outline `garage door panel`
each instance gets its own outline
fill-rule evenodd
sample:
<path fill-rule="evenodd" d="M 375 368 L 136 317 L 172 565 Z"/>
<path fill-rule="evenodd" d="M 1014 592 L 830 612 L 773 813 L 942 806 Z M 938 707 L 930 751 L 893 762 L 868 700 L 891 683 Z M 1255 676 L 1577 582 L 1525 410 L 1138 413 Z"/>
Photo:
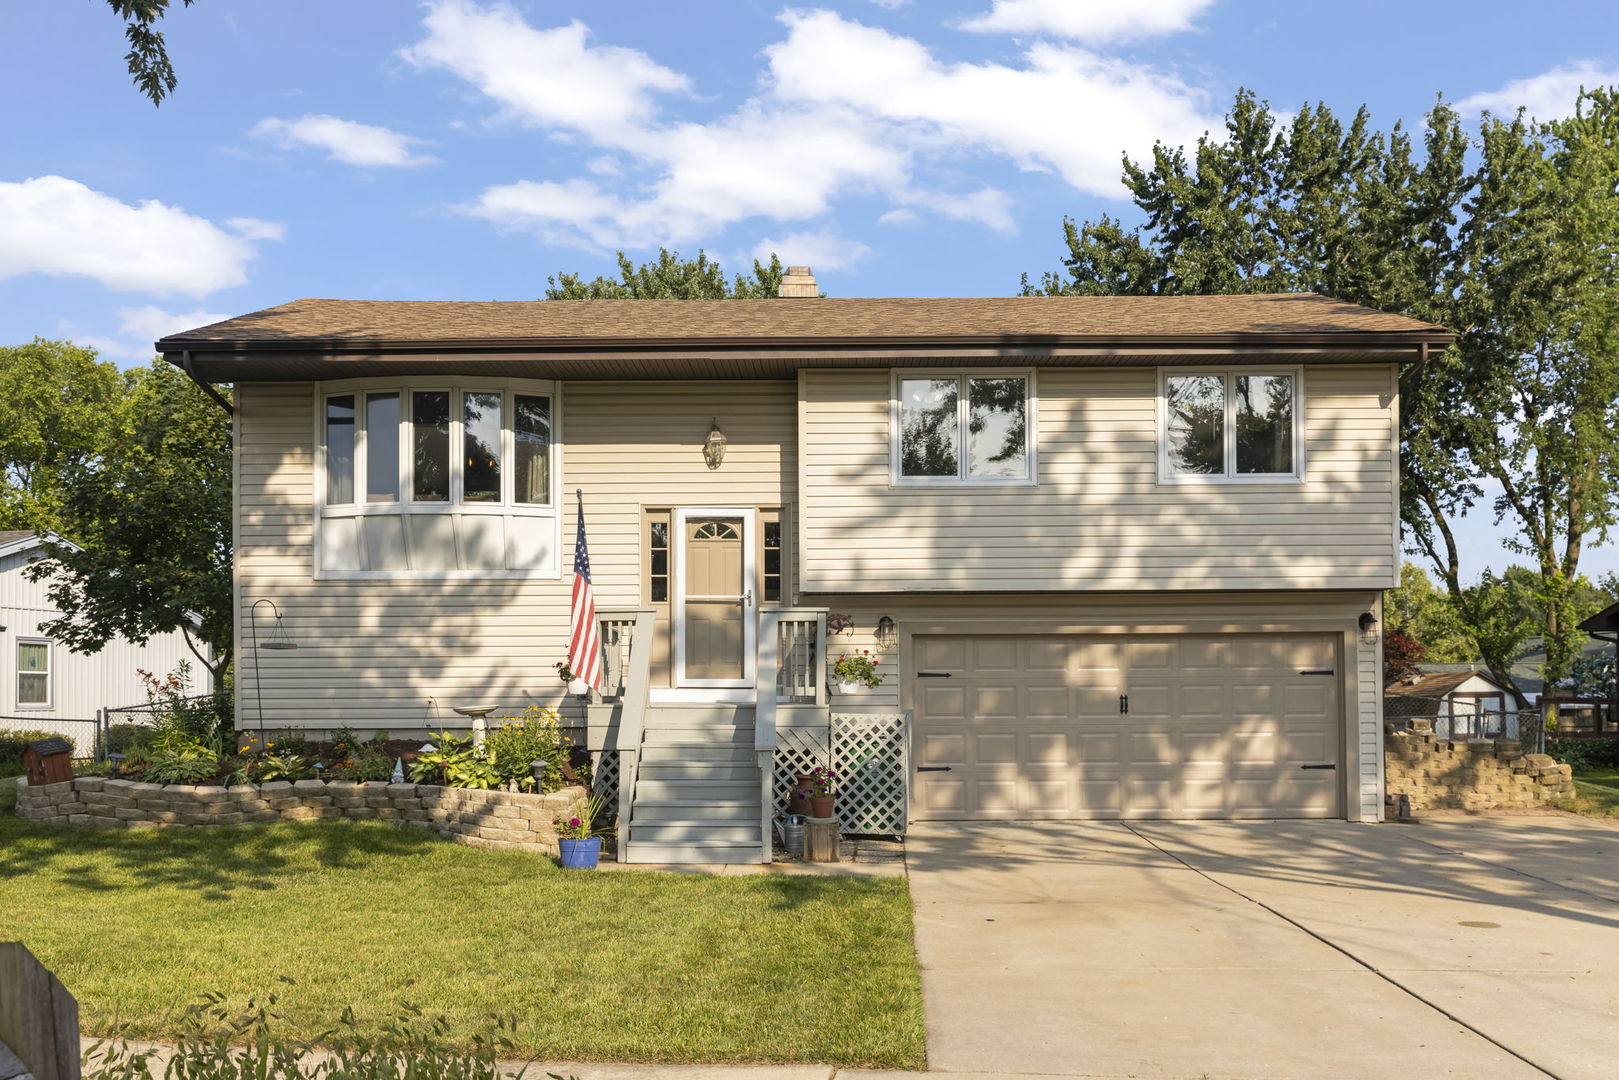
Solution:
<path fill-rule="evenodd" d="M 1340 814 L 1340 775 L 1330 770 L 1301 770 L 1300 765 L 1337 763 L 1342 736 L 1335 642 L 1329 635 L 1210 635 L 921 637 L 915 640 L 920 670 L 952 672 L 950 680 L 920 680 L 915 694 L 919 762 L 952 772 L 917 774 L 918 816 L 943 819 L 1016 818 L 1326 817 Z M 1129 694 L 1129 714 L 1120 715 L 1119 695 Z"/>

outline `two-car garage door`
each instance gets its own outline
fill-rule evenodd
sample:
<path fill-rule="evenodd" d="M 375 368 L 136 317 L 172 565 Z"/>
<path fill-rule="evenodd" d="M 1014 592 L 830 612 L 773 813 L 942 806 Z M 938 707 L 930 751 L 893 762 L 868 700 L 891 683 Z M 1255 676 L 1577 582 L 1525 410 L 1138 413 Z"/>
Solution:
<path fill-rule="evenodd" d="M 1267 634 L 929 636 L 914 639 L 916 758 L 912 816 L 920 820 L 1136 818 L 1282 818 L 1342 816 L 1339 766 L 1343 743 L 1337 642 L 1329 635 Z"/>

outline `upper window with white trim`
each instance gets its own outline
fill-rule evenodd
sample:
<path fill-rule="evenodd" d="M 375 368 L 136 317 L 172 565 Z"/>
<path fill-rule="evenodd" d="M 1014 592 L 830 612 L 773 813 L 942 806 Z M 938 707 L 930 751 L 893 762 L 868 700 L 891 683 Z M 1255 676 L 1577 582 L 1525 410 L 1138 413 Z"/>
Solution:
<path fill-rule="evenodd" d="M 892 407 L 892 476 L 896 484 L 970 484 L 1031 483 L 1035 477 L 1032 372 L 992 372 L 976 373 L 925 373 L 895 372 Z"/>
<path fill-rule="evenodd" d="M 1163 371 L 1160 389 L 1160 479 L 1167 481 L 1229 481 L 1272 482 L 1302 477 L 1302 440 L 1299 419 L 1299 372 L 1295 369 L 1209 370 Z"/>
<path fill-rule="evenodd" d="M 25 640 L 17 641 L 17 675 L 16 700 L 19 708 L 49 708 L 51 704 L 51 673 L 52 662 L 50 642 L 45 640 Z"/>
<path fill-rule="evenodd" d="M 470 385 L 416 385 L 397 379 L 363 384 L 323 384 L 320 400 L 319 568 L 326 574 L 554 573 L 558 546 L 557 461 L 552 385 L 548 383 L 500 381 Z"/>

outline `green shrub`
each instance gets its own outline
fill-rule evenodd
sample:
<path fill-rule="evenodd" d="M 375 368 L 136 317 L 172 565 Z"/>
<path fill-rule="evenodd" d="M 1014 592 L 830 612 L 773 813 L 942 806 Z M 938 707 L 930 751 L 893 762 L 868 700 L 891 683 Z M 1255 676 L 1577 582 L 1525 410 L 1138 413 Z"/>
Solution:
<path fill-rule="evenodd" d="M 559 731 L 560 715 L 552 708 L 531 707 L 487 734 L 484 751 L 502 782 L 517 782 L 523 790 L 534 790 L 532 762 L 540 759 L 547 762 L 541 787 L 544 792 L 556 791 L 563 785 L 562 767 L 568 754 L 566 740 Z"/>
<path fill-rule="evenodd" d="M 380 1023 L 362 1025 L 350 1007 L 318 1041 L 330 1054 L 310 1055 L 311 1045 L 282 1035 L 288 1024 L 274 993 L 236 1008 L 220 994 L 206 994 L 180 1017 L 182 1033 L 165 1070 L 152 1051 L 137 1049 L 120 1040 L 96 1042 L 84 1055 L 84 1080 L 158 1080 L 167 1076 L 192 1080 L 442 1080 L 521 1080 L 528 1067 L 501 1073 L 497 1064 L 502 1057 L 512 1058 L 517 1021 L 510 1017 L 490 1018 L 486 1031 L 473 1036 L 468 1050 L 450 1039 L 450 1024 L 441 1017 L 428 1017 L 413 1007 Z M 565 1080 L 552 1072 L 549 1080 Z"/>
<path fill-rule="evenodd" d="M 31 730 L 0 730 L 0 776 L 14 776 L 23 773 L 22 754 L 30 742 L 48 738 L 59 737 L 65 739 L 71 747 L 75 745 L 73 738 L 54 732 Z"/>
<path fill-rule="evenodd" d="M 314 774 L 312 764 L 308 758 L 295 754 L 278 754 L 266 754 L 253 762 L 249 768 L 252 781 L 259 783 L 282 781 L 294 781 L 312 778 Z"/>
<path fill-rule="evenodd" d="M 214 778 L 220 771 L 219 757 L 211 751 L 195 745 L 178 749 L 155 751 L 146 766 L 144 778 L 147 782 L 162 784 L 197 784 Z"/>
<path fill-rule="evenodd" d="M 1554 760 L 1571 766 L 1577 771 L 1596 769 L 1619 769 L 1619 738 L 1577 738 L 1548 735 L 1546 742 L 1546 751 Z"/>
<path fill-rule="evenodd" d="M 391 778 L 395 760 L 379 752 L 362 745 L 353 751 L 347 758 L 338 761 L 325 771 L 325 778 L 358 781 L 387 781 Z"/>
<path fill-rule="evenodd" d="M 176 751 L 205 747 L 219 753 L 235 742 L 234 720 L 230 695 L 218 693 L 194 698 L 188 697 L 190 665 L 182 661 L 169 675 L 159 677 L 138 668 L 144 682 L 152 721 L 151 745 L 157 750 Z"/>
<path fill-rule="evenodd" d="M 135 747 L 150 747 L 153 730 L 149 725 L 126 723 L 109 725 L 106 735 L 107 745 L 107 752 L 125 754 Z"/>

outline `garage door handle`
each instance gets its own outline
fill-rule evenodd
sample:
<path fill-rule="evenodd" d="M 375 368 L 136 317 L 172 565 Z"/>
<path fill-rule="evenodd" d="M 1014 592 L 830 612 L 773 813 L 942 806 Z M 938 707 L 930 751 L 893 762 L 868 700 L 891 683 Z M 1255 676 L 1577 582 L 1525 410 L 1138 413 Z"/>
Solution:
<path fill-rule="evenodd" d="M 1306 764 L 1299 767 L 1304 770 L 1336 770 L 1336 764 Z"/>
<path fill-rule="evenodd" d="M 947 678 L 952 677 L 952 673 L 948 672 L 917 672 L 917 678 Z"/>
<path fill-rule="evenodd" d="M 918 766 L 916 772 L 930 772 L 951 771 L 951 767 L 945 766 Z"/>
<path fill-rule="evenodd" d="M 1309 670 L 1302 670 L 1298 673 L 1303 676 L 1320 675 L 1332 675 L 1336 672 L 1331 669 L 1313 669 Z"/>

